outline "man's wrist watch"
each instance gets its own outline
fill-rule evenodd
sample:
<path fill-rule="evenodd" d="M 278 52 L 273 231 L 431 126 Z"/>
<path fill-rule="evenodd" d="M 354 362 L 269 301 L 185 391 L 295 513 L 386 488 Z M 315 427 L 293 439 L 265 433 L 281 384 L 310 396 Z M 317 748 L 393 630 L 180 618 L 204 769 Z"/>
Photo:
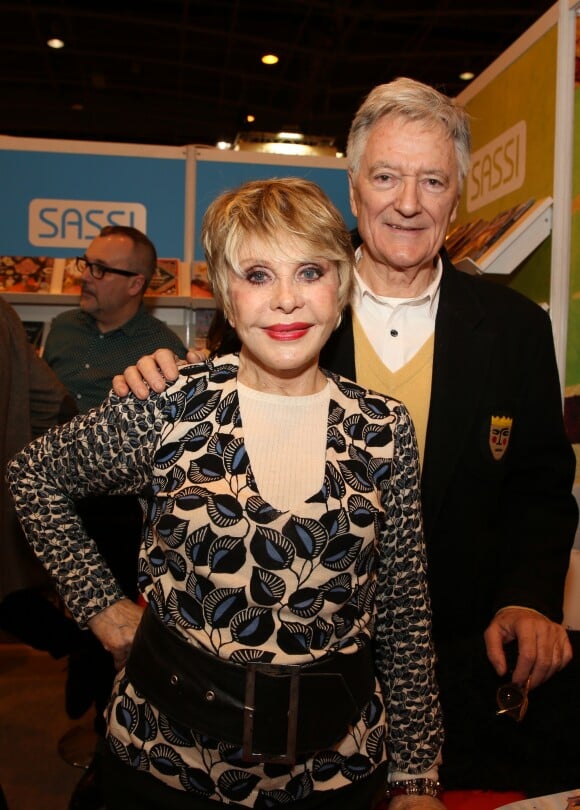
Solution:
<path fill-rule="evenodd" d="M 443 793 L 443 787 L 440 782 L 429 778 L 416 778 L 414 779 L 394 781 L 388 784 L 386 792 L 386 798 L 390 799 L 396 796 L 403 795 L 425 795 L 440 799 Z"/>

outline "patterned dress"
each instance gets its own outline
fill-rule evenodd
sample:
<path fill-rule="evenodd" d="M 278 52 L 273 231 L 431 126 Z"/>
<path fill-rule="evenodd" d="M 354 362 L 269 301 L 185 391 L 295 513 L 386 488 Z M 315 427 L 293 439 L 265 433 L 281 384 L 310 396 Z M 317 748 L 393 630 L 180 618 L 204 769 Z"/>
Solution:
<path fill-rule="evenodd" d="M 101 407 L 48 434 L 19 454 L 9 467 L 9 481 L 23 525 L 36 552 L 55 579 L 68 608 L 81 624 L 123 596 L 79 523 L 70 499 L 97 493 L 141 493 L 146 516 L 139 568 L 139 587 L 157 617 L 203 650 L 234 662 L 310 663 L 330 652 L 353 654 L 367 637 L 373 636 L 378 676 L 375 694 L 358 721 L 331 750 L 320 751 L 295 765 L 243 764 L 240 747 L 204 736 L 163 715 L 135 689 L 122 670 L 116 681 L 108 712 L 109 749 L 128 766 L 146 771 L 170 786 L 208 799 L 251 807 L 273 807 L 306 798 L 314 790 L 337 789 L 365 777 L 387 759 L 392 770 L 416 774 L 430 769 L 442 743 L 439 705 L 435 686 L 420 509 L 416 444 L 409 414 L 401 403 L 329 374 L 330 394 L 324 481 L 308 500 L 282 512 L 261 498 L 246 451 L 237 390 L 238 357 L 232 355 L 182 369 L 176 383 L 145 401 L 112 397 Z"/>

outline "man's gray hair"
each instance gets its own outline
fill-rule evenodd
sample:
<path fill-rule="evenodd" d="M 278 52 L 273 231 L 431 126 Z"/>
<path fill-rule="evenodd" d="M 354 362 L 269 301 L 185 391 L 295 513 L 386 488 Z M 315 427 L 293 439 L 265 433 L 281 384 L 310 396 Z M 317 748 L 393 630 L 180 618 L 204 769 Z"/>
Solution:
<path fill-rule="evenodd" d="M 410 120 L 422 122 L 428 125 L 442 124 L 454 142 L 458 167 L 459 183 L 460 189 L 469 170 L 471 146 L 469 118 L 465 110 L 452 99 L 430 86 L 415 80 L 403 77 L 396 79 L 389 83 L 376 86 L 368 95 L 356 113 L 351 126 L 347 143 L 347 155 L 349 170 L 354 176 L 358 173 L 363 153 L 372 127 L 381 119 L 387 116 L 401 116 Z"/>

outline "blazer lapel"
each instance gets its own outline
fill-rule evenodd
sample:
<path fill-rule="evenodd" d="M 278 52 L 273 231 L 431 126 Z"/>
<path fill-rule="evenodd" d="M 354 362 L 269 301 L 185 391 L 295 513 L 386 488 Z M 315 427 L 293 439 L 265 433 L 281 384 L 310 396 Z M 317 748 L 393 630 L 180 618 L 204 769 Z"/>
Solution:
<path fill-rule="evenodd" d="M 485 312 L 471 286 L 463 284 L 459 272 L 444 258 L 444 271 L 441 283 L 440 297 L 436 321 L 432 386 L 422 478 L 422 497 L 424 520 L 427 528 L 434 523 L 459 456 L 462 450 L 466 433 L 479 412 L 478 408 L 492 356 L 493 334 L 486 329 Z"/>
<path fill-rule="evenodd" d="M 472 284 L 464 285 L 460 272 L 453 267 L 443 251 L 444 267 L 436 322 L 433 375 L 425 453 L 422 471 L 423 512 L 426 526 L 435 520 L 463 445 L 464 437 L 478 411 L 478 405 L 492 358 L 493 333 L 486 329 L 485 312 L 472 288 Z M 340 327 L 331 336 L 321 353 L 320 366 L 355 380 L 355 359 L 351 309 L 347 309 Z"/>

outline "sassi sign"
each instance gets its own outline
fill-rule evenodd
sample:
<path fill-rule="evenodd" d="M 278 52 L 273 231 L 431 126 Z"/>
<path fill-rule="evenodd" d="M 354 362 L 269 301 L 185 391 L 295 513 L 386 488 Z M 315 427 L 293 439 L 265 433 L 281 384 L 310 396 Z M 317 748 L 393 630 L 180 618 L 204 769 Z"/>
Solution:
<path fill-rule="evenodd" d="M 84 248 L 97 236 L 102 228 L 109 225 L 122 225 L 134 227 L 146 232 L 146 207 L 140 203 L 123 202 L 50 199 L 36 198 L 29 202 L 28 238 L 31 245 L 48 249 L 53 248 Z"/>
<path fill-rule="evenodd" d="M 471 168 L 467 178 L 466 199 L 467 212 L 472 212 L 493 201 L 521 187 L 524 183 L 526 172 L 526 123 L 522 120 L 475 152 L 472 157 Z"/>

